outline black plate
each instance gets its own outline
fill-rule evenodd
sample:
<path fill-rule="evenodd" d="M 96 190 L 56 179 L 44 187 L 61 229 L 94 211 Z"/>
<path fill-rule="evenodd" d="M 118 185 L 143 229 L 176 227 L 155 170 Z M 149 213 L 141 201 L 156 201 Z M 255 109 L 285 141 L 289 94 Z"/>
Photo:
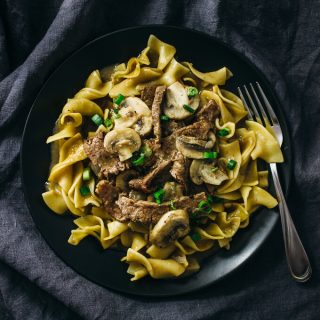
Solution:
<path fill-rule="evenodd" d="M 93 70 L 124 61 L 138 54 L 146 45 L 148 37 L 151 33 L 176 47 L 178 60 L 193 62 L 195 66 L 201 70 L 215 70 L 225 65 L 233 71 L 234 77 L 228 81 L 226 88 L 235 91 L 236 86 L 258 80 L 267 93 L 281 122 L 284 133 L 284 153 L 286 162 L 280 166 L 283 184 L 287 190 L 289 184 L 291 163 L 291 151 L 287 127 L 278 102 L 265 78 L 249 60 L 224 43 L 202 33 L 186 29 L 166 26 L 142 26 L 119 31 L 103 36 L 91 42 L 73 54 L 53 73 L 44 85 L 37 97 L 30 112 L 24 131 L 21 155 L 22 176 L 26 200 L 35 223 L 50 246 L 64 262 L 86 278 L 102 286 L 133 294 L 149 296 L 166 296 L 186 293 L 209 285 L 231 273 L 246 261 L 264 242 L 278 220 L 278 213 L 274 210 L 261 210 L 254 214 L 249 227 L 238 232 L 232 243 L 230 251 L 222 250 L 202 261 L 200 272 L 188 278 L 169 280 L 154 280 L 148 277 L 137 282 L 130 282 L 130 276 L 126 273 L 127 265 L 119 261 L 125 253 L 113 249 L 103 250 L 95 239 L 87 238 L 77 246 L 72 246 L 67 243 L 70 232 L 75 226 L 72 222 L 74 218 L 70 216 L 59 216 L 50 211 L 42 200 L 41 194 L 44 190 L 44 184 L 47 178 L 50 159 L 49 147 L 45 142 L 49 136 L 67 98 L 72 97 L 83 85 L 87 77 Z M 37 150 L 36 156 L 33 150 Z"/>

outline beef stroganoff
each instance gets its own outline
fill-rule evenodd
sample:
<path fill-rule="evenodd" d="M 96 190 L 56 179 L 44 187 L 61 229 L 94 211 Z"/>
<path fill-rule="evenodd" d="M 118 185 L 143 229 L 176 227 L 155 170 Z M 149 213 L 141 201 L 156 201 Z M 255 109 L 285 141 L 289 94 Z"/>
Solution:
<path fill-rule="evenodd" d="M 81 90 L 65 104 L 57 121 L 53 134 L 46 141 L 52 144 L 52 162 L 45 192 L 41 194 L 47 206 L 57 214 L 69 213 L 75 216 L 75 229 L 70 232 L 69 244 L 76 245 L 87 236 L 94 236 L 105 249 L 118 245 L 127 250 L 122 260 L 129 265 L 127 272 L 133 276 L 130 280 L 138 280 L 148 275 L 156 279 L 178 277 L 198 271 L 200 267 L 197 257 L 200 253 L 219 247 L 229 249 L 231 240 L 239 229 L 246 228 L 249 224 L 251 214 L 261 206 L 272 208 L 277 205 L 277 201 L 268 191 L 268 171 L 263 170 L 263 162 L 284 162 L 279 145 L 271 133 L 257 122 L 246 120 L 247 113 L 241 100 L 234 94 L 221 88 L 232 75 L 231 71 L 225 67 L 215 71 L 205 73 L 198 70 L 189 62 L 178 62 L 175 58 L 176 48 L 150 35 L 147 46 L 138 56 L 115 66 L 92 72 Z"/>

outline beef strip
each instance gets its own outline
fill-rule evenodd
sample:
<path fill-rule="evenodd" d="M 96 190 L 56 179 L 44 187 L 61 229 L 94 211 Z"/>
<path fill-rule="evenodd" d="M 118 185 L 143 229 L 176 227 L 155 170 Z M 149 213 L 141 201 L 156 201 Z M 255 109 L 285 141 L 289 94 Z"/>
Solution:
<path fill-rule="evenodd" d="M 177 152 L 174 160 L 173 165 L 170 171 L 171 176 L 180 184 L 182 185 L 185 191 L 187 191 L 188 183 L 188 173 L 189 161 L 179 152 Z"/>
<path fill-rule="evenodd" d="M 87 139 L 84 143 L 84 149 L 86 153 L 92 164 L 92 169 L 93 167 L 96 174 L 99 171 L 98 175 L 102 175 L 101 174 L 107 178 L 110 178 L 110 176 L 118 175 L 120 172 L 124 171 L 130 167 L 130 162 L 122 162 L 115 156 L 109 154 L 104 147 L 103 140 L 104 142 L 104 134 L 102 131 L 98 131 L 94 137 Z"/>
<path fill-rule="evenodd" d="M 142 100 L 146 103 L 149 108 L 151 108 L 154 100 L 155 94 L 157 87 L 158 86 L 145 86 L 141 91 L 141 100 Z"/>
<path fill-rule="evenodd" d="M 162 124 L 162 136 L 165 137 L 169 136 L 175 132 L 175 131 L 184 127 L 185 127 L 185 123 L 182 121 L 168 120 L 170 121 L 164 121 Z"/>
<path fill-rule="evenodd" d="M 104 138 L 104 134 L 102 131 L 98 131 L 95 136 L 86 140 L 85 141 L 83 147 L 84 145 L 84 150 L 88 157 L 91 161 L 94 166 L 98 166 L 100 168 L 105 164 L 106 164 L 109 154 L 105 149 L 103 144 Z"/>
<path fill-rule="evenodd" d="M 213 100 L 209 100 L 207 104 L 202 107 L 197 113 L 196 115 L 196 119 L 199 121 L 204 120 L 209 122 L 212 124 L 220 113 L 219 107 L 215 101 Z"/>
<path fill-rule="evenodd" d="M 155 91 L 155 94 L 154 99 L 152 105 L 152 118 L 154 134 L 158 143 L 160 143 L 161 137 L 161 125 L 160 120 L 161 110 L 161 106 L 164 96 L 166 90 L 166 86 L 158 86 Z"/>
<path fill-rule="evenodd" d="M 118 192 L 116 188 L 109 182 L 105 180 L 100 180 L 96 187 L 95 191 L 99 197 L 102 201 L 103 205 L 106 209 L 111 209 L 114 207 L 116 199 L 118 198 Z"/>
<path fill-rule="evenodd" d="M 170 167 L 172 163 L 171 159 L 166 161 L 162 161 L 150 171 L 146 176 L 129 181 L 129 186 L 133 189 L 147 193 L 150 193 L 156 190 L 158 184 L 160 184 L 165 180 L 167 180 L 166 171 L 168 171 L 169 167 Z"/>
<path fill-rule="evenodd" d="M 171 210 L 170 203 L 159 204 L 152 202 L 140 200 L 136 201 L 124 196 L 120 196 L 118 201 L 116 202 L 120 209 L 119 211 L 114 211 L 114 218 L 122 222 L 127 222 L 129 221 L 145 223 L 149 224 L 158 222 L 162 215 Z M 206 196 L 204 192 L 200 192 L 202 193 L 197 194 L 192 197 L 185 196 L 181 197 L 174 202 L 174 206 L 178 209 L 185 209 L 190 212 L 197 207 L 199 202 L 203 200 L 206 200 Z"/>

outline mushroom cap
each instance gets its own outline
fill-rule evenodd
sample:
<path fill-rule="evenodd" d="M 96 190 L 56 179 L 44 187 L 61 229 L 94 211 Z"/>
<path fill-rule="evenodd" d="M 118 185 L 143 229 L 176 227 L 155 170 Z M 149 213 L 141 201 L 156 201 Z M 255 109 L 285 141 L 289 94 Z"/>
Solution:
<path fill-rule="evenodd" d="M 194 97 L 189 99 L 187 92 L 187 87 L 184 87 L 181 83 L 177 81 L 168 87 L 166 93 L 166 103 L 164 107 L 164 114 L 170 118 L 177 120 L 181 120 L 189 117 L 193 114 L 183 108 L 184 105 L 188 105 L 194 110 L 198 110 L 200 100 L 198 94 Z"/>
<path fill-rule="evenodd" d="M 112 154 L 118 154 L 120 161 L 124 161 L 130 158 L 134 152 L 140 149 L 141 143 L 141 139 L 138 133 L 134 130 L 130 128 L 123 129 L 115 129 L 107 133 L 104 139 L 104 146 L 107 151 Z"/>
<path fill-rule="evenodd" d="M 121 103 L 121 107 L 119 113 L 120 117 L 114 120 L 115 124 L 115 129 L 124 128 L 133 128 L 138 133 L 142 136 L 144 136 L 149 133 L 152 129 L 152 115 L 151 111 L 145 103 L 140 99 L 136 97 L 128 97 Z"/>
<path fill-rule="evenodd" d="M 208 140 L 198 139 L 198 138 L 181 135 L 176 138 L 176 147 L 185 157 L 195 159 L 203 159 L 203 152 L 210 150 L 214 145 L 214 141 L 211 140 L 213 139 Z"/>
<path fill-rule="evenodd" d="M 207 161 L 203 160 L 193 160 L 190 167 L 190 177 L 194 184 L 200 185 L 204 182 L 208 184 L 215 185 L 219 185 L 224 181 L 228 179 L 228 175 L 224 172 L 220 166 L 216 167 L 217 161 L 209 163 Z M 214 170 L 213 171 L 214 168 L 218 168 Z"/>
<path fill-rule="evenodd" d="M 152 230 L 150 234 L 150 241 L 159 247 L 165 247 L 175 240 L 188 234 L 190 230 L 188 213 L 184 210 L 178 209 L 180 210 L 176 210 L 170 211 L 163 215 L 157 223 Z"/>

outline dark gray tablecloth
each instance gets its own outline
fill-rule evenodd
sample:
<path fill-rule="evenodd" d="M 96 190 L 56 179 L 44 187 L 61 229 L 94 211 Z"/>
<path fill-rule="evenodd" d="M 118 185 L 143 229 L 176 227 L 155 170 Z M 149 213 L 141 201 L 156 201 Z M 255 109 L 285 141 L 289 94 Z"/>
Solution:
<path fill-rule="evenodd" d="M 284 1 L 225 0 L 216 1 L 204 0 L 141 1 L 51 0 L 43 1 L 0 0 L 0 319 L 219 319 L 320 319 L 320 288 L 319 284 L 320 202 L 319 184 L 320 170 L 320 107 L 319 103 L 320 91 L 319 81 L 320 63 L 320 1 Z M 240 270 L 230 277 L 207 289 L 184 297 L 164 299 L 150 299 L 127 296 L 104 289 L 86 280 L 67 267 L 49 248 L 38 232 L 25 205 L 21 185 L 19 163 L 19 151 L 23 127 L 32 103 L 43 82 L 64 58 L 90 40 L 105 33 L 128 26 L 155 23 L 187 26 L 219 37 L 230 43 L 255 60 L 274 86 L 281 101 L 289 124 L 294 150 L 294 168 L 289 203 L 296 224 L 313 264 L 314 276 L 310 282 L 303 285 L 296 283 L 289 278 L 279 225 L 259 252 Z"/>

